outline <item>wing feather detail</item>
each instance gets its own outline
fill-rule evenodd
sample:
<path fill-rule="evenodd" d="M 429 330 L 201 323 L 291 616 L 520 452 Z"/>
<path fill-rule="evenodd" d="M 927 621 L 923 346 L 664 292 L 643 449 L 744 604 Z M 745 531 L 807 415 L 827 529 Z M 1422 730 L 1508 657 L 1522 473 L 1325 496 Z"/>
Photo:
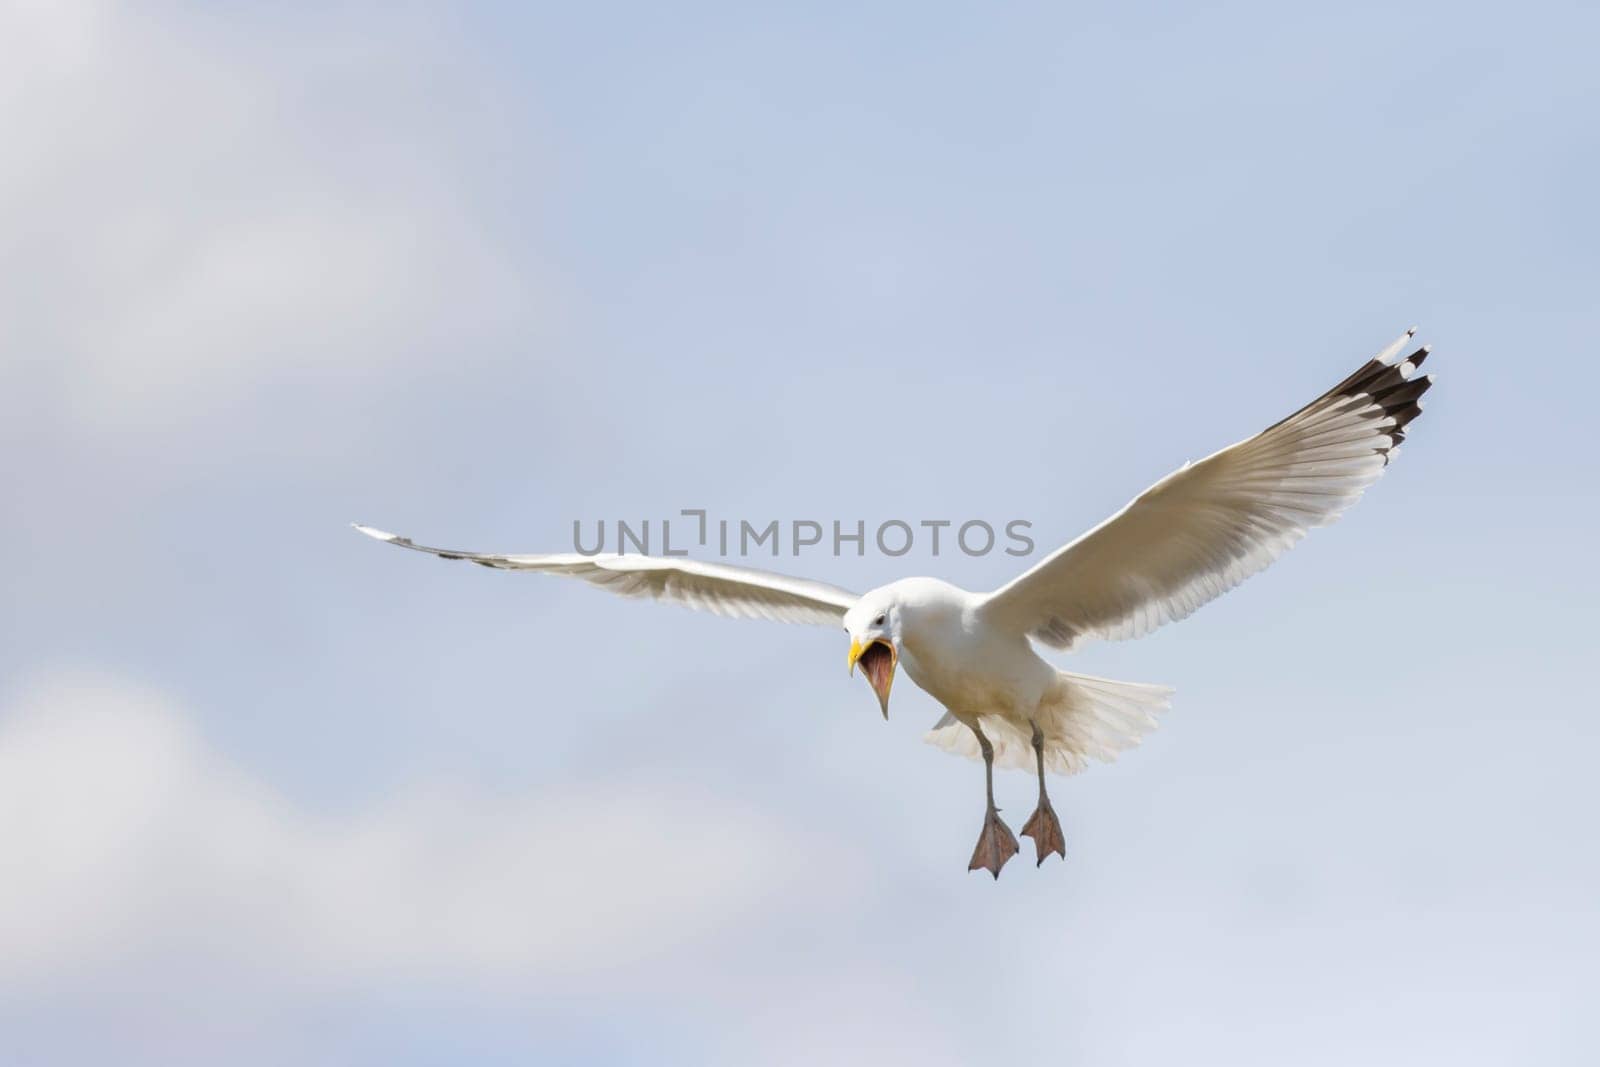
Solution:
<path fill-rule="evenodd" d="M 1186 616 L 1273 562 L 1315 527 L 1333 522 L 1384 472 L 1421 408 L 1420 399 L 1433 381 L 1415 373 L 1430 353 L 1426 345 L 1399 359 L 1416 331 L 1411 330 L 1326 393 L 1258 434 L 1177 471 L 1156 483 L 1115 515 L 987 597 L 980 610 L 991 623 L 1066 650 L 1084 638 L 1129 639 Z"/>
<path fill-rule="evenodd" d="M 545 573 L 575 577 L 623 596 L 675 603 L 724 616 L 837 626 L 859 595 L 825 583 L 754 569 L 687 559 L 610 553 L 591 556 L 579 554 L 515 555 L 493 554 L 444 549 L 418 544 L 411 539 L 355 523 L 355 529 L 380 541 L 451 560 L 463 560 L 494 569 Z"/>

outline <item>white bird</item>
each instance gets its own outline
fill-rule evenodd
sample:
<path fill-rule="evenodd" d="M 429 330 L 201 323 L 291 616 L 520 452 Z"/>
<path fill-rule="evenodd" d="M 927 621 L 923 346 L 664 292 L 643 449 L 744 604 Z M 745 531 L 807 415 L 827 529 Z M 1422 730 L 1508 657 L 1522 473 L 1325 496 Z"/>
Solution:
<path fill-rule="evenodd" d="M 725 615 L 842 626 L 849 636 L 848 667 L 861 667 L 887 718 L 890 690 L 899 667 L 947 710 L 924 739 L 946 750 L 985 761 L 987 811 L 969 870 L 987 869 L 996 877 L 1019 845 L 994 806 L 994 766 L 1035 769 L 1039 784 L 1038 807 L 1022 831 L 1034 839 L 1039 864 L 1053 852 L 1065 857 L 1063 833 L 1046 791 L 1045 772 L 1071 774 L 1136 744 L 1171 700 L 1169 687 L 1107 680 L 1058 670 L 1037 653 L 1034 642 L 1064 651 L 1089 638 L 1132 639 L 1188 614 L 1268 565 L 1314 527 L 1332 522 L 1380 476 L 1394 456 L 1432 378 L 1412 376 L 1430 351 L 1426 345 L 1400 359 L 1414 328 L 1327 392 L 1264 431 L 1178 470 L 1152 486 L 1117 513 L 995 592 L 971 592 L 932 577 L 905 578 L 860 595 L 828 584 L 723 564 L 624 554 L 498 555 L 430 548 L 393 534 L 357 525 L 368 536 L 408 548 L 495 568 L 570 575 L 626 595 L 675 602 Z"/>

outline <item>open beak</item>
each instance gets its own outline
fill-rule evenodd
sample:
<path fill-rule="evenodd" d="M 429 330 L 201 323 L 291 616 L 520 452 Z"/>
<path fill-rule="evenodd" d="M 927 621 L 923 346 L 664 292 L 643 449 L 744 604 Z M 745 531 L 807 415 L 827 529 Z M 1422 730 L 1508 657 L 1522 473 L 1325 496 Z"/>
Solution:
<path fill-rule="evenodd" d="M 878 699 L 883 716 L 887 719 L 888 701 L 898 659 L 897 652 L 891 643 L 882 639 L 875 639 L 864 645 L 852 638 L 847 664 L 852 674 L 858 663 Z"/>

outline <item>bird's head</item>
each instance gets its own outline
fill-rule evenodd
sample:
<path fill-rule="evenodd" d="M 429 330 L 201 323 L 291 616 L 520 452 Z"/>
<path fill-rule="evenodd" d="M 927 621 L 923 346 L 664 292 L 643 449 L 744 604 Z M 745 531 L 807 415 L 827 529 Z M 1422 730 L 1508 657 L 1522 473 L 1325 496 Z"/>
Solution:
<path fill-rule="evenodd" d="M 844 628 L 851 641 L 847 662 L 851 672 L 859 665 L 879 701 L 883 715 L 887 720 L 889 696 L 899 658 L 900 614 L 898 605 L 888 596 L 868 594 L 853 606 L 844 616 Z"/>

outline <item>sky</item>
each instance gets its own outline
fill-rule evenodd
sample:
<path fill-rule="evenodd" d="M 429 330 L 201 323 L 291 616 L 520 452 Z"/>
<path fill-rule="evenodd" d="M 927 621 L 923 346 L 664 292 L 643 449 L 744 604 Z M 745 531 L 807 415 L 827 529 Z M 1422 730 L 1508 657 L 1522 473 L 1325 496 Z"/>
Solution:
<path fill-rule="evenodd" d="M 16 1064 L 851 1063 L 1590 1064 L 1600 1055 L 1594 694 L 1596 291 L 1600 291 L 1597 13 L 1585 5 L 984 5 L 234 5 L 0 2 L 0 1031 Z M 726 620 L 397 552 L 352 533 L 356 520 L 463 549 L 565 551 L 574 520 L 666 518 L 690 507 L 738 520 L 1026 519 L 1041 554 L 1097 522 L 1156 479 L 1295 410 L 1413 324 L 1438 382 L 1395 465 L 1344 519 L 1184 623 L 1058 659 L 1065 668 L 1178 688 L 1161 728 L 1117 762 L 1052 785 L 1069 855 L 1034 870 L 1026 852 L 996 882 L 964 868 L 982 818 L 982 769 L 919 743 L 941 709 L 902 681 L 885 725 L 835 630 Z M 927 550 L 743 560 L 862 589 L 916 572 L 992 589 L 1025 561 Z M 1035 784 L 1017 773 L 996 782 L 1007 820 L 1022 825 Z"/>

